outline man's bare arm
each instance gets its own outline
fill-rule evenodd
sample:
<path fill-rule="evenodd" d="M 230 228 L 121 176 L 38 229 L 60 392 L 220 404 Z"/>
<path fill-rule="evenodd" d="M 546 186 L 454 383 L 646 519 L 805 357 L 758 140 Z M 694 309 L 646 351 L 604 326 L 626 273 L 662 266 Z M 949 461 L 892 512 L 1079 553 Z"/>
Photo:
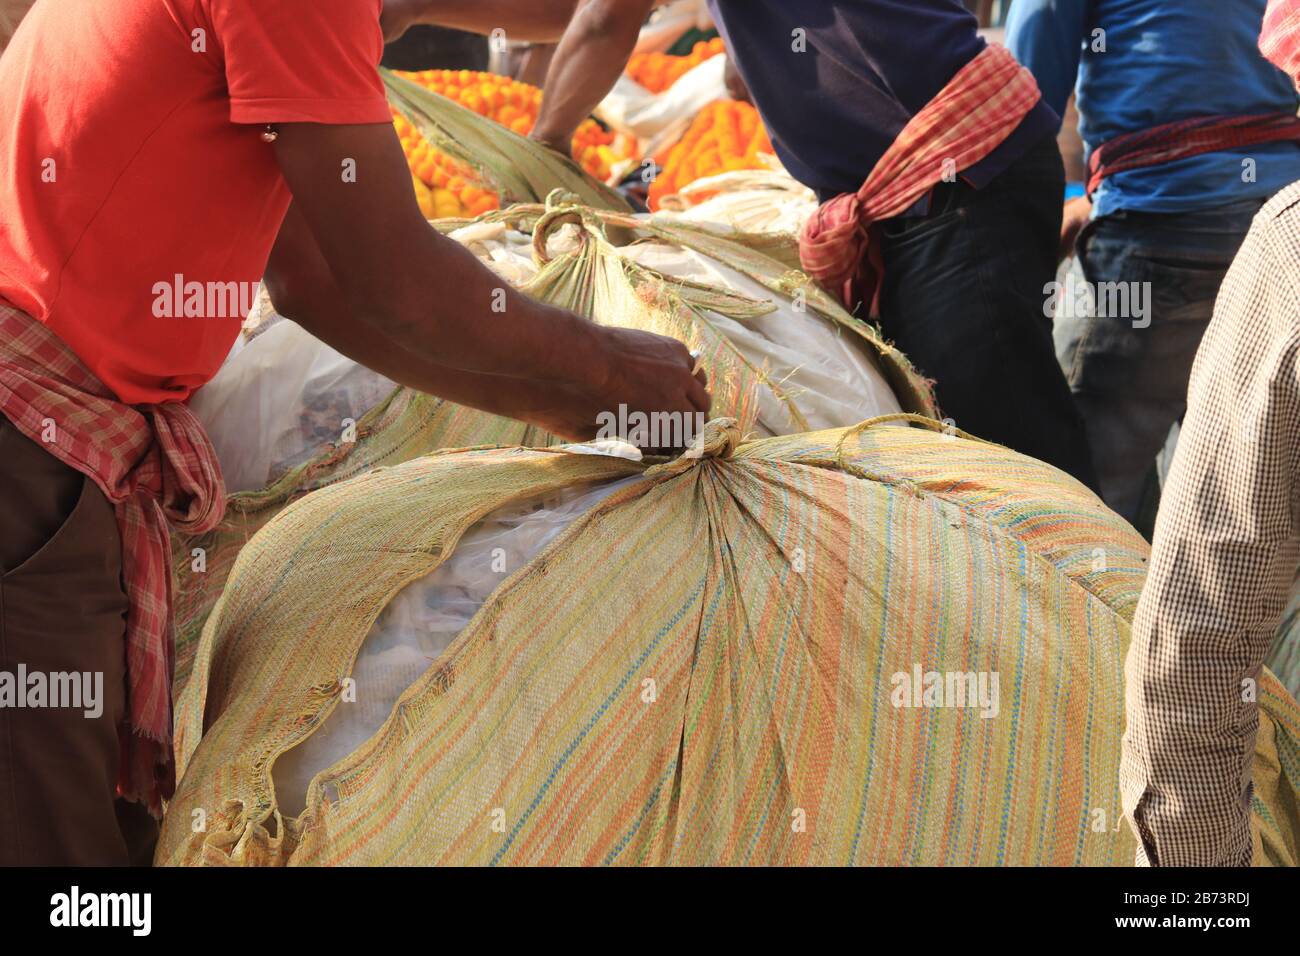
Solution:
<path fill-rule="evenodd" d="M 400 144 L 389 124 L 339 126 L 285 123 L 275 144 L 276 154 L 297 206 L 354 315 L 406 349 L 425 355 L 436 346 L 439 363 L 451 368 L 556 381 L 603 375 L 603 356 L 595 343 L 591 324 L 567 312 L 521 296 L 462 247 L 431 229 L 417 207 Z"/>
<path fill-rule="evenodd" d="M 277 246 L 272 280 L 281 299 L 305 304 L 294 318 L 310 327 L 314 320 L 339 325 L 347 317 L 364 328 L 349 347 L 356 351 L 369 335 L 383 338 L 382 356 L 369 351 L 360 361 L 396 363 L 402 367 L 442 368 L 441 378 L 419 386 L 484 408 L 535 421 L 541 385 L 551 386 L 543 412 L 576 423 L 563 434 L 582 434 L 598 414 L 625 404 L 632 410 L 689 412 L 708 410 L 708 391 L 691 373 L 692 360 L 682 342 L 628 329 L 606 328 L 518 293 L 462 247 L 434 231 L 419 212 L 399 142 L 390 124 L 329 126 L 312 124 L 282 124 L 274 148 L 297 207 Z M 330 313 L 338 318 L 313 319 L 320 303 L 313 255 L 322 259 L 332 277 Z M 500 394 L 470 401 L 466 390 L 491 384 L 450 377 L 451 371 L 500 377 Z"/>
<path fill-rule="evenodd" d="M 299 209 L 291 205 L 266 268 L 265 281 L 276 311 L 348 357 L 400 384 L 487 412 L 520 418 L 567 438 L 591 438 L 589 423 L 574 420 L 565 411 L 576 402 L 567 386 L 527 379 L 505 379 L 500 376 L 449 369 L 401 347 L 374 328 L 358 321 L 349 309 Z"/>
<path fill-rule="evenodd" d="M 582 0 L 559 45 L 546 79 L 545 94 L 532 138 L 565 155 L 569 155 L 573 132 L 611 90 L 635 48 L 641 27 L 649 13 L 657 4 L 656 0 Z"/>

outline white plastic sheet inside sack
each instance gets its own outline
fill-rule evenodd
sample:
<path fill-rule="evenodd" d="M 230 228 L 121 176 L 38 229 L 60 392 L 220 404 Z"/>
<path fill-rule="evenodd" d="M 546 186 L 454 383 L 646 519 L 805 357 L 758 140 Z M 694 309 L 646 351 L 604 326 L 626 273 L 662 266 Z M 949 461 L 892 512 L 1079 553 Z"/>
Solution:
<path fill-rule="evenodd" d="M 212 439 L 229 493 L 261 489 L 321 451 L 329 443 L 344 439 L 345 430 L 392 393 L 396 384 L 346 357 L 292 322 L 280 320 L 242 346 L 238 344 L 215 377 L 194 395 L 190 405 Z"/>
<path fill-rule="evenodd" d="M 866 344 L 854 333 L 840 328 L 811 311 L 797 311 L 791 302 L 776 296 L 748 276 L 693 251 L 658 243 L 641 243 L 623 248 L 624 257 L 666 275 L 728 289 L 756 299 L 773 301 L 777 310 L 743 323 L 711 312 L 710 319 L 750 363 L 767 371 L 799 408 L 811 430 L 846 426 L 878 416 L 901 412 L 898 400 L 868 353 Z M 760 390 L 758 428 L 766 436 L 789 434 L 794 430 L 787 407 L 767 388 Z"/>
<path fill-rule="evenodd" d="M 776 304 L 776 311 L 743 323 L 710 312 L 710 320 L 753 366 L 766 369 L 770 377 L 792 398 L 812 430 L 841 427 L 878 416 L 901 412 L 898 400 L 870 356 L 867 344 L 853 333 L 836 326 L 811 311 L 801 311 L 744 274 L 693 251 L 661 243 L 638 243 L 620 249 L 622 256 L 671 278 L 688 279 Z M 521 274 L 533 270 L 528 240 L 498 224 L 475 224 L 452 234 L 481 258 L 512 261 Z M 761 389 L 759 401 L 758 431 L 767 436 L 790 434 L 795 428 L 787 408 L 769 389 Z M 574 226 L 557 230 L 548 243 L 548 252 L 553 256 L 576 247 Z"/>
<path fill-rule="evenodd" d="M 355 751 L 384 724 L 401 694 L 432 666 L 505 579 L 531 561 L 571 523 L 617 491 L 644 478 L 638 475 L 601 484 L 572 487 L 540 499 L 513 504 L 491 513 L 464 533 L 451 556 L 432 573 L 405 586 L 382 611 L 361 645 L 352 673 L 356 701 L 339 701 L 323 724 L 301 743 L 276 760 L 272 773 L 280 812 L 294 817 L 304 810 L 309 783 L 319 773 Z"/>
<path fill-rule="evenodd" d="M 686 221 L 708 226 L 712 225 L 750 232 L 777 232 L 799 235 L 807 219 L 817 210 L 817 203 L 795 194 L 777 193 L 766 190 L 739 190 L 720 194 L 673 215 Z"/>
<path fill-rule="evenodd" d="M 501 223 L 477 222 L 459 228 L 448 234 L 450 238 L 461 244 L 503 278 L 518 288 L 537 275 L 538 269 L 532 257 L 533 248 L 531 235 L 512 230 Z M 569 247 L 576 248 L 576 241 L 570 238 Z"/>
<path fill-rule="evenodd" d="M 634 135 L 640 142 L 640 152 L 644 156 L 652 155 L 662 147 L 679 139 L 695 117 L 705 106 L 717 100 L 729 98 L 725 81 L 726 55 L 715 55 L 685 73 L 667 90 L 661 93 L 652 93 L 625 75 L 621 75 L 610 92 L 597 107 L 595 115 L 617 131 Z"/>

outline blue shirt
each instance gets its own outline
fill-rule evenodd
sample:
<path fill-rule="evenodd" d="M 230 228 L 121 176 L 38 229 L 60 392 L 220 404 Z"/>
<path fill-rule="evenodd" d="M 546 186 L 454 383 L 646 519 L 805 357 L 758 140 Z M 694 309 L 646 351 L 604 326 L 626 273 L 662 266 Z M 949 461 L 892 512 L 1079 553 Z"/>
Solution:
<path fill-rule="evenodd" d="M 907 123 L 943 89 L 954 75 L 986 47 L 977 33 L 977 21 L 958 0 L 708 0 L 714 19 L 763 119 L 776 152 L 791 174 L 825 198 L 858 189 Z M 1041 101 L 997 151 L 961 174 L 975 187 L 982 187 L 1040 141 L 1053 135 L 1060 119 Z"/>
<path fill-rule="evenodd" d="M 1117 136 L 1197 116 L 1297 112 L 1297 93 L 1292 81 L 1260 55 L 1257 44 L 1267 0 L 1014 0 L 1008 25 L 1008 47 L 1035 74 L 1047 102 L 1061 115 L 1076 82 L 1081 135 L 1089 151 Z M 1212 153 L 1150 168 L 1119 173 L 1106 179 L 1094 198 L 1095 217 L 1121 209 L 1166 213 L 1202 210 L 1239 201 L 1267 198 L 1300 177 L 1300 144 L 1278 143 Z M 1244 160 L 1255 159 L 1255 182 L 1243 182 Z M 1097 30 L 1104 31 L 1105 53 L 1094 49 Z"/>

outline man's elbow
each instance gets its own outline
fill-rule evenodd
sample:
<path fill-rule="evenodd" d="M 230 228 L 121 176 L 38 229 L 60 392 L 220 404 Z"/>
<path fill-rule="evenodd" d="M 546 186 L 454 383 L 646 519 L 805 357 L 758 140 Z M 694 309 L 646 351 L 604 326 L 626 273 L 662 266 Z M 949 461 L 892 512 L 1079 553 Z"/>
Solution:
<path fill-rule="evenodd" d="M 337 285 L 330 275 L 322 275 L 311 270 L 277 270 L 266 272 L 263 282 L 276 313 L 297 323 L 311 331 L 318 321 L 325 319 L 331 310 L 337 311 L 341 306 L 355 313 L 358 302 L 373 303 L 383 301 L 371 290 L 350 289 L 347 284 Z M 387 315 L 390 310 L 380 309 Z M 377 311 L 372 308 L 365 311 Z"/>
<path fill-rule="evenodd" d="M 369 327 L 383 335 L 400 337 L 409 332 L 411 308 L 399 302 L 390 289 L 360 288 L 345 282 L 341 287 L 332 282 L 322 283 L 302 275 L 268 274 L 263 281 L 276 314 L 293 321 L 320 338 L 324 330 L 343 316 Z"/>
<path fill-rule="evenodd" d="M 263 282 L 273 307 L 279 315 L 296 321 L 300 316 L 310 313 L 312 292 L 307 281 L 301 277 L 279 272 L 269 272 L 264 277 Z"/>
<path fill-rule="evenodd" d="M 343 308 L 351 318 L 388 339 L 403 342 L 418 340 L 421 330 L 427 328 L 427 318 L 435 309 L 429 290 L 422 282 L 413 281 L 413 274 L 405 270 L 394 270 L 384 275 L 344 277 L 339 284 Z"/>

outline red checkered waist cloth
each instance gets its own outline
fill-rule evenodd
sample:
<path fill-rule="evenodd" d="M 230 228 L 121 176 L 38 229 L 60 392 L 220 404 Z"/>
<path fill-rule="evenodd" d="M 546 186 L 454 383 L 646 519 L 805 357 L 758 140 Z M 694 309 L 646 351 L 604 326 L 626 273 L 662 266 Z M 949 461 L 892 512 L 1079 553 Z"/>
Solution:
<path fill-rule="evenodd" d="M 1175 122 L 1114 138 L 1094 150 L 1089 161 L 1088 196 L 1093 195 L 1105 178 L 1121 172 L 1160 165 L 1205 154 L 1273 142 L 1290 141 L 1300 142 L 1300 118 L 1293 114 L 1274 113 L 1254 115 L 1199 117 Z"/>
<path fill-rule="evenodd" d="M 128 725 L 119 728 L 123 751 L 118 788 L 128 798 L 145 802 L 156 813 L 173 788 L 171 685 L 173 645 L 169 524 L 188 533 L 201 533 L 215 527 L 222 517 L 225 493 L 215 452 L 196 416 L 182 403 L 132 407 L 121 402 L 47 326 L 0 299 L 0 414 L 61 461 L 92 479 L 114 506 L 121 535 L 128 608 L 125 639 L 128 680 Z"/>

